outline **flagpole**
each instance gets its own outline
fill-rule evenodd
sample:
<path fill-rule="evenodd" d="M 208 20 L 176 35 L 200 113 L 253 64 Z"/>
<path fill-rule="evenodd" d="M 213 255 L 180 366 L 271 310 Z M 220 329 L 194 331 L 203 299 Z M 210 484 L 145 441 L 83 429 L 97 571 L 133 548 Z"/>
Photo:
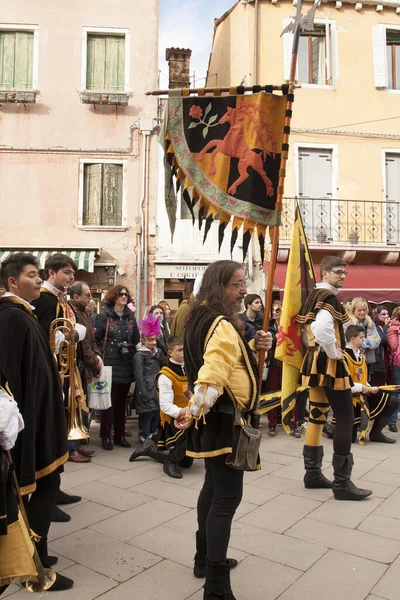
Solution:
<path fill-rule="evenodd" d="M 289 81 L 289 89 L 286 110 L 284 135 L 283 140 L 284 148 L 288 148 L 292 115 L 293 97 L 295 86 L 295 82 L 299 41 L 301 25 L 301 16 L 302 0 L 297 0 L 296 14 L 294 24 L 293 40 Z M 268 280 L 265 296 L 265 302 L 263 326 L 263 331 L 268 331 L 270 315 L 271 315 L 273 288 L 279 245 L 279 224 L 271 228 L 271 256 Z M 281 155 L 277 192 L 276 211 L 281 213 L 283 205 L 284 182 L 286 173 L 286 166 L 288 159 L 288 149 Z M 259 353 L 259 394 L 261 391 L 263 367 L 265 359 L 265 351 L 261 350 Z"/>

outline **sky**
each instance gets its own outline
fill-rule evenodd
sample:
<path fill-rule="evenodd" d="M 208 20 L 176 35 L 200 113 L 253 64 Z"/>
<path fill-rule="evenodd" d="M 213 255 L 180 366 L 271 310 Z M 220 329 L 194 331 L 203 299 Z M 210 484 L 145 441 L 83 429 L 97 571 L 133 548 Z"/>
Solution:
<path fill-rule="evenodd" d="M 214 29 L 214 18 L 219 18 L 236 3 L 236 0 L 159 0 L 159 54 L 160 88 L 168 87 L 168 64 L 165 60 L 165 49 L 169 47 L 192 48 L 191 67 L 191 76 L 195 72 L 196 85 L 203 86 L 205 82 Z"/>

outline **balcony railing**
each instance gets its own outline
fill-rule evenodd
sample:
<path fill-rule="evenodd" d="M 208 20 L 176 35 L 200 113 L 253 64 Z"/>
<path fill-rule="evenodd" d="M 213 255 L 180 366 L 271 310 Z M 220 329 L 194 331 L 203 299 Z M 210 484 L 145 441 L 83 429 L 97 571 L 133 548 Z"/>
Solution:
<path fill-rule="evenodd" d="M 306 235 L 309 243 L 321 244 L 326 243 L 342 245 L 355 244 L 367 246 L 374 245 L 393 245 L 400 244 L 400 201 L 384 201 L 350 200 L 323 198 L 289 198 L 283 200 L 282 224 L 280 237 L 282 241 L 291 240 L 296 204 L 297 200 L 300 206 Z"/>

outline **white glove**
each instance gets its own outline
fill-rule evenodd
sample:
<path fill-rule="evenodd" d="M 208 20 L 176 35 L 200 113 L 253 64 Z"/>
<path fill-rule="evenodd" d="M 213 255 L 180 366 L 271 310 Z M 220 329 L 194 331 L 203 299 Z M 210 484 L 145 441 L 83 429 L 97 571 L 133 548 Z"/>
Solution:
<path fill-rule="evenodd" d="M 86 333 L 87 328 L 83 325 L 78 323 L 77 322 L 74 329 L 77 332 L 79 337 L 79 341 L 81 341 L 85 339 Z"/>
<path fill-rule="evenodd" d="M 18 434 L 24 427 L 24 422 L 19 410 L 17 403 L 5 391 L 0 389 L 0 446 L 6 451 L 10 450 L 14 447 Z"/>
<path fill-rule="evenodd" d="M 194 403 L 192 401 L 189 405 L 189 410 L 192 415 L 197 417 L 202 408 L 203 415 L 207 414 L 216 401 L 219 395 L 217 389 L 213 387 L 206 384 L 197 384 L 194 389 L 193 399 Z"/>

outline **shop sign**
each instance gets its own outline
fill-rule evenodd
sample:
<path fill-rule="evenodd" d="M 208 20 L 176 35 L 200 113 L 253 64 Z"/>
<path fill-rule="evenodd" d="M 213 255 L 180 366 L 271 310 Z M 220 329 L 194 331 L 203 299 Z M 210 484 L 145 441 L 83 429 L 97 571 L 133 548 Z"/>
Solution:
<path fill-rule="evenodd" d="M 156 264 L 156 279 L 196 279 L 197 275 L 204 272 L 208 265 L 188 264 Z"/>

